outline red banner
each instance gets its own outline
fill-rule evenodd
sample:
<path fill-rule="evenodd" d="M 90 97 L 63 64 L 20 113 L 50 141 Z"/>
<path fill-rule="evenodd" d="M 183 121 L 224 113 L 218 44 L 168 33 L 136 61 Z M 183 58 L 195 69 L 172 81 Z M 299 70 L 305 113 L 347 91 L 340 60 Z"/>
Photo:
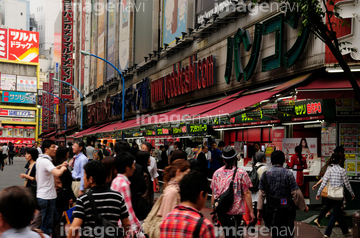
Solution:
<path fill-rule="evenodd" d="M 42 131 L 46 133 L 49 132 L 50 132 L 50 113 L 47 109 L 43 108 L 42 111 Z M 50 99 L 49 94 L 45 93 L 43 93 L 42 98 L 43 99 L 42 106 L 46 107 L 48 108 L 50 101 Z M 50 87 L 49 84 L 50 83 L 43 83 L 43 90 L 49 92 Z"/>
<path fill-rule="evenodd" d="M 49 115 L 50 121 L 50 123 L 49 127 L 50 131 L 52 131 L 56 129 L 55 126 L 55 116 L 54 114 L 50 112 L 50 117 Z M 52 93 L 54 92 L 54 83 L 53 79 L 54 77 L 54 73 L 50 73 L 49 76 L 49 84 L 50 88 L 49 92 Z M 54 96 L 50 95 L 49 96 L 49 105 L 48 107 L 49 109 L 54 111 Z"/>
<path fill-rule="evenodd" d="M 85 46 L 86 38 L 85 40 L 86 28 L 86 10 L 85 12 L 86 6 L 86 0 L 82 0 L 82 8 L 81 12 L 82 16 L 81 21 L 82 26 L 81 35 L 81 50 L 86 51 Z M 80 86 L 81 84 L 80 90 L 82 90 L 84 86 L 85 72 L 85 56 L 81 54 L 81 81 Z"/>
<path fill-rule="evenodd" d="M 26 31 L 22 30 L 9 29 L 9 52 L 8 59 L 10 60 L 28 62 L 39 63 L 39 32 Z"/>
<path fill-rule="evenodd" d="M 73 11 L 72 6 L 73 0 L 63 0 L 62 23 L 62 60 L 61 79 L 73 85 L 73 77 L 72 73 L 73 69 Z M 63 83 L 61 86 L 61 98 L 68 99 L 72 99 L 72 91 L 71 86 Z"/>
<path fill-rule="evenodd" d="M 7 59 L 8 57 L 8 29 L 0 29 L 0 59 Z"/>

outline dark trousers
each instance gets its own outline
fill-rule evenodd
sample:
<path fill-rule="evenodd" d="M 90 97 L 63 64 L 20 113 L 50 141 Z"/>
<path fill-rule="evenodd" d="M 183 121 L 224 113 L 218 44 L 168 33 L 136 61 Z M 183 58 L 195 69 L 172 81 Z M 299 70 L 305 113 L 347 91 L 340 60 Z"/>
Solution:
<path fill-rule="evenodd" d="M 267 204 L 268 205 L 266 211 L 266 218 L 265 222 L 270 230 L 273 238 L 281 237 L 292 238 L 293 238 L 296 233 L 295 226 L 294 228 L 294 223 L 296 215 L 296 211 L 295 209 L 283 208 L 272 207 L 271 205 Z"/>
<path fill-rule="evenodd" d="M 14 156 L 12 155 L 10 156 L 9 154 L 9 164 L 13 164 L 13 160 Z"/>
<path fill-rule="evenodd" d="M 330 236 L 335 225 L 335 222 L 338 221 L 338 222 L 343 234 L 349 233 L 348 232 L 348 228 L 344 217 L 341 208 L 343 204 L 343 200 L 333 200 L 328 198 L 328 202 L 333 210 L 330 220 L 327 227 L 325 231 L 325 235 Z"/>
<path fill-rule="evenodd" d="M 328 201 L 330 199 L 326 198 L 323 197 L 324 200 L 325 198 L 325 206 L 320 213 L 317 219 L 318 219 L 319 224 L 321 220 L 326 216 L 327 212 L 329 212 L 332 208 L 332 203 Z"/>
<path fill-rule="evenodd" d="M 242 238 L 244 233 L 244 227 L 242 224 L 242 215 L 231 215 L 223 214 L 221 215 L 219 214 L 218 218 L 221 224 L 225 238 Z"/>
<path fill-rule="evenodd" d="M 0 153 L 0 170 L 1 168 L 1 171 L 4 166 L 4 159 L 5 159 L 3 155 Z"/>

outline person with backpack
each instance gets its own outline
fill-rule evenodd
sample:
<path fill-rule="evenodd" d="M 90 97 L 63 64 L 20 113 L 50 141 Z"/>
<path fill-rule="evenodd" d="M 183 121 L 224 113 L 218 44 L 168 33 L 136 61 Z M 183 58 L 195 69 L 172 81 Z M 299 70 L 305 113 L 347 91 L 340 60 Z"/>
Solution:
<path fill-rule="evenodd" d="M 228 145 L 223 150 L 222 158 L 224 159 L 225 165 L 216 171 L 213 175 L 211 184 L 211 188 L 213 192 L 211 199 L 211 203 L 214 210 L 215 215 L 212 220 L 216 220 L 216 215 L 224 230 L 225 238 L 229 238 L 236 237 L 240 231 L 244 235 L 243 230 L 231 229 L 234 227 L 239 227 L 241 224 L 246 210 L 245 205 L 246 204 L 250 212 L 251 223 L 255 218 L 252 205 L 251 194 L 249 189 L 252 185 L 247 172 L 240 168 L 237 168 L 237 154 L 233 148 Z M 227 194 L 232 197 L 232 201 L 230 205 L 227 198 L 224 205 L 221 198 Z M 218 206 L 226 207 L 228 209 L 219 209 Z"/>
<path fill-rule="evenodd" d="M 84 187 L 90 191 L 78 197 L 73 215 L 74 219 L 68 233 L 68 238 L 75 238 L 81 230 L 81 237 L 93 237 L 103 235 L 100 237 L 111 237 L 106 235 L 105 229 L 113 233 L 113 235 L 115 231 L 114 227 L 104 227 L 104 219 L 108 222 L 112 223 L 112 225 L 117 227 L 119 219 L 122 225 L 124 234 L 129 230 L 130 225 L 129 216 L 123 196 L 118 192 L 112 190 L 105 186 L 105 183 L 107 175 L 105 166 L 99 161 L 94 160 L 84 165 Z M 96 212 L 102 220 L 95 219 Z M 103 233 L 98 235 L 100 226 Z M 116 231 L 122 232 L 121 229 Z M 118 237 L 116 236 L 110 236 L 112 237 Z"/>
<path fill-rule="evenodd" d="M 258 152 L 255 156 L 256 162 L 257 162 L 253 168 L 249 173 L 249 176 L 253 186 L 249 188 L 251 192 L 251 195 L 253 204 L 254 214 L 257 214 L 257 204 L 259 193 L 259 183 L 261 176 L 268 168 L 266 162 L 266 156 L 264 152 Z M 258 220 L 255 216 L 254 222 L 249 223 L 248 227 L 248 231 L 250 232 L 254 231 L 256 225 Z"/>

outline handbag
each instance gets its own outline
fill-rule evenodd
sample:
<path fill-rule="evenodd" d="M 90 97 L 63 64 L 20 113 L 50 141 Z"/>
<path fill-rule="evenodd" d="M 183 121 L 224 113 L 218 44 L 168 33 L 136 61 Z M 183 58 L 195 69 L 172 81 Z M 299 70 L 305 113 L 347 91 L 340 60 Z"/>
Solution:
<path fill-rule="evenodd" d="M 157 215 L 162 203 L 162 200 L 164 195 L 162 194 L 157 200 L 153 206 L 151 210 L 146 218 L 143 223 L 144 233 L 150 238 L 156 238 L 160 237 L 160 225 L 163 220 L 163 217 Z"/>
<path fill-rule="evenodd" d="M 344 196 L 344 190 L 343 186 L 339 187 L 334 187 L 330 186 L 330 184 L 331 172 L 330 175 L 328 186 L 328 198 L 329 198 L 333 200 L 343 200 Z"/>
<path fill-rule="evenodd" d="M 232 179 L 229 186 L 227 190 L 221 194 L 218 198 L 216 198 L 214 202 L 214 206 L 213 213 L 222 214 L 224 214 L 229 211 L 233 204 L 234 200 L 234 190 L 233 188 L 234 180 L 237 170 L 237 164 L 233 173 Z"/>
<path fill-rule="evenodd" d="M 92 191 L 90 190 L 87 194 L 93 213 L 95 217 L 95 222 L 96 226 L 103 227 L 105 232 L 104 231 L 104 235 L 101 237 L 108 238 L 120 238 L 124 237 L 124 229 L 119 227 L 116 225 L 110 222 L 104 218 L 99 215 L 96 207 L 94 199 L 92 195 Z"/>
<path fill-rule="evenodd" d="M 328 196 L 328 191 L 329 181 L 328 183 L 324 188 L 321 193 L 321 197 L 323 197 L 327 198 Z"/>

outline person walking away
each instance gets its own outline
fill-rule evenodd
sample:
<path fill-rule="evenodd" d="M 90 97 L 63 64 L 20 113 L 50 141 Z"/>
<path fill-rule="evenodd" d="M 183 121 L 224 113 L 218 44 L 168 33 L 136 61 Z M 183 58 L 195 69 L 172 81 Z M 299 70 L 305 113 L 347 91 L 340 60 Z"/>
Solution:
<path fill-rule="evenodd" d="M 141 233 L 141 226 L 137 217 L 136 217 L 132 203 L 129 177 L 133 175 L 135 168 L 135 157 L 128 152 L 124 152 L 116 156 L 115 163 L 116 169 L 118 173 L 116 178 L 113 181 L 111 185 L 111 189 L 120 193 L 123 197 L 129 214 L 129 218 L 131 229 L 128 235 L 130 237 L 135 234 Z"/>
<path fill-rule="evenodd" d="M 8 151 L 9 157 L 9 164 L 13 164 L 13 159 L 15 155 L 15 153 L 14 146 L 12 142 L 9 142 L 9 153 Z"/>
<path fill-rule="evenodd" d="M 208 190 L 208 182 L 206 176 L 198 172 L 190 172 L 184 176 L 180 182 L 180 191 L 181 203 L 175 207 L 176 208 L 166 216 L 160 226 L 160 238 L 177 237 L 192 237 L 215 238 L 214 228 L 211 222 L 203 216 L 204 215 L 200 212 L 207 200 Z"/>
<path fill-rule="evenodd" d="M 147 216 L 150 211 L 153 204 L 153 199 L 154 195 L 153 184 L 151 180 L 151 176 L 148 170 L 148 166 L 150 165 L 150 153 L 146 151 L 138 151 L 137 154 L 136 159 L 136 163 L 137 163 L 142 167 L 144 179 L 146 183 L 146 190 L 142 193 L 141 193 L 137 202 L 137 206 L 135 207 L 134 205 L 134 210 L 137 217 L 140 221 L 144 220 Z"/>
<path fill-rule="evenodd" d="M 2 149 L 2 144 L 0 144 L 0 170 L 3 171 L 4 169 L 5 161 L 5 157 L 3 156 Z"/>
<path fill-rule="evenodd" d="M 258 212 L 257 216 L 259 220 L 262 220 L 264 208 L 264 203 L 265 197 L 267 202 L 264 216 L 265 224 L 271 231 L 272 237 L 294 237 L 295 233 L 294 223 L 296 215 L 296 206 L 301 210 L 307 212 L 309 209 L 306 204 L 302 193 L 297 184 L 291 171 L 283 167 L 285 160 L 285 154 L 281 151 L 274 151 L 271 155 L 271 162 L 273 166 L 263 173 L 260 180 L 259 189 L 259 194 L 257 208 Z"/>
<path fill-rule="evenodd" d="M 5 165 L 7 165 L 8 159 L 7 160 L 8 156 L 9 148 L 7 145 L 7 143 L 4 143 L 2 147 L 2 152 L 4 159 Z"/>
<path fill-rule="evenodd" d="M 199 162 L 199 168 L 201 168 L 201 172 L 206 176 L 208 176 L 209 161 L 207 159 L 208 151 L 208 147 L 204 145 L 202 148 L 201 152 L 199 153 L 197 157 L 197 161 Z"/>
<path fill-rule="evenodd" d="M 20 156 L 23 157 L 25 153 L 25 149 L 23 145 L 20 150 Z"/>
<path fill-rule="evenodd" d="M 25 156 L 26 161 L 29 163 L 29 166 L 26 173 L 22 173 L 20 174 L 20 178 L 24 178 L 25 179 L 24 186 L 25 187 L 29 188 L 32 192 L 35 199 L 36 197 L 36 187 L 37 189 L 36 180 L 36 161 L 38 158 L 38 151 L 34 148 L 30 148 L 26 151 Z"/>
<path fill-rule="evenodd" d="M 151 176 L 151 180 L 154 181 L 155 181 L 156 187 L 156 191 L 158 191 L 160 190 L 158 176 L 159 178 L 159 175 L 157 171 L 157 166 L 156 161 L 154 157 L 150 156 L 150 166 L 148 166 L 148 170 Z M 152 145 L 148 142 L 144 142 L 141 147 L 142 152 L 143 151 L 146 151 L 150 153 L 151 151 Z"/>
<path fill-rule="evenodd" d="M 228 189 L 230 185 L 232 180 L 234 181 L 234 200 L 233 204 L 227 213 L 217 214 L 219 220 L 224 230 L 225 226 L 225 237 L 228 238 L 232 237 L 236 237 L 238 230 L 239 229 L 235 229 L 235 234 L 232 227 L 239 227 L 242 221 L 242 217 L 245 213 L 245 204 L 246 204 L 250 212 L 251 223 L 255 218 L 253 211 L 252 203 L 251 198 L 251 194 L 249 189 L 252 185 L 249 177 L 246 171 L 233 165 L 237 162 L 236 151 L 230 146 L 226 146 L 223 150 L 222 158 L 223 158 L 226 164 L 215 172 L 212 178 L 211 186 L 212 192 L 212 196 L 211 201 L 212 207 L 214 207 L 216 199 Z M 234 173 L 236 173 L 234 179 L 233 178 Z"/>
<path fill-rule="evenodd" d="M 353 200 L 355 199 L 355 195 L 352 189 L 347 176 L 345 169 L 340 166 L 340 163 L 342 158 L 340 154 L 334 153 L 330 159 L 330 164 L 328 169 L 324 176 L 320 187 L 317 193 L 316 199 L 318 200 L 320 199 L 320 195 L 325 186 L 328 184 L 328 195 L 330 189 L 335 188 L 340 188 L 346 186 L 351 195 Z M 344 217 L 341 208 L 343 204 L 343 200 L 344 198 L 342 193 L 342 197 L 336 198 L 332 198 L 328 196 L 328 202 L 331 206 L 333 210 L 330 220 L 327 227 L 325 231 L 324 237 L 330 237 L 334 226 L 337 220 L 344 236 L 350 235 L 350 231 L 349 231 Z"/>
<path fill-rule="evenodd" d="M 70 170 L 67 168 L 61 176 L 57 178 L 55 176 L 55 181 L 57 194 L 56 205 L 56 212 L 54 215 L 54 230 L 52 236 L 52 238 L 60 237 L 60 234 L 64 233 L 64 229 L 61 233 L 62 226 L 60 226 L 60 222 L 64 211 L 68 210 L 71 204 L 77 200 L 72 190 L 72 176 Z M 54 166 L 58 166 L 62 164 L 67 161 L 69 156 L 69 149 L 63 146 L 58 146 L 54 162 Z"/>
<path fill-rule="evenodd" d="M 73 180 L 72 185 L 72 189 L 75 196 L 76 197 L 80 196 L 80 195 L 84 194 L 85 190 L 84 189 L 84 179 L 83 181 L 84 173 L 84 168 L 83 170 L 84 165 L 88 162 L 88 158 L 86 157 L 85 144 L 83 141 L 78 141 L 73 143 L 73 152 L 75 155 L 73 165 L 74 163 L 74 168 L 72 172 L 72 176 Z"/>
<path fill-rule="evenodd" d="M 253 222 L 249 223 L 248 227 L 248 231 L 250 232 L 254 231 L 255 233 L 255 230 L 254 230 L 258 220 L 256 214 L 257 216 L 257 204 L 259 193 L 259 182 L 262 175 L 268 168 L 266 162 L 266 154 L 263 152 L 258 152 L 255 157 L 257 162 L 253 168 L 256 172 L 256 179 L 255 181 L 251 180 L 252 182 L 253 187 L 251 188 L 250 188 L 253 206 L 253 207 L 255 218 Z M 251 175 L 250 178 L 251 179 Z"/>
<path fill-rule="evenodd" d="M 56 194 L 54 176 L 59 177 L 64 173 L 67 168 L 67 161 L 56 167 L 53 165 L 52 161 L 56 154 L 56 146 L 54 141 L 50 140 L 45 140 L 42 145 L 42 149 L 43 153 L 38 158 L 36 164 L 36 169 L 37 191 L 36 195 L 38 204 L 41 212 L 42 220 L 40 228 L 44 233 L 49 235 L 52 233 L 55 208 L 57 195 Z"/>
<path fill-rule="evenodd" d="M 113 231 L 112 233 L 119 232 L 127 233 L 130 225 L 129 218 L 124 199 L 120 193 L 110 189 L 105 186 L 106 176 L 106 171 L 105 167 L 101 162 L 94 160 L 84 165 L 84 188 L 89 190 L 89 192 L 79 196 L 76 202 L 75 210 L 73 214 L 74 219 L 69 230 L 67 238 L 75 238 L 81 230 L 81 237 L 94 237 L 98 232 L 99 224 L 96 224 L 94 212 L 89 197 L 93 198 L 97 212 L 102 218 L 118 226 L 118 221 L 120 221 L 124 230 Z M 101 227 L 103 232 L 105 227 Z"/>
<path fill-rule="evenodd" d="M 304 181 L 303 170 L 306 169 L 307 169 L 307 165 L 306 158 L 302 156 L 302 147 L 300 146 L 296 146 L 295 149 L 295 155 L 293 155 L 290 159 L 290 161 L 286 161 L 288 166 L 292 169 L 293 174 L 296 179 L 296 182 L 300 189 L 301 189 L 302 192 L 304 188 Z"/>
<path fill-rule="evenodd" d="M 94 159 L 93 155 L 95 150 L 93 146 L 92 148 L 91 142 L 89 140 L 87 143 L 86 152 L 87 157 L 88 155 L 88 160 L 91 161 Z"/>
<path fill-rule="evenodd" d="M 211 155 L 211 159 L 210 174 L 212 178 L 213 173 L 218 169 L 224 165 L 223 158 L 222 160 L 221 154 L 222 154 L 221 150 L 218 149 L 215 141 L 211 143 L 211 147 L 210 151 Z"/>
<path fill-rule="evenodd" d="M 14 186 L 3 189 L 0 193 L 0 238 L 37 238 L 41 237 L 48 238 L 50 237 L 38 230 L 36 231 L 32 231 L 29 226 L 34 214 L 36 206 L 36 201 L 30 190 L 20 186 Z"/>

